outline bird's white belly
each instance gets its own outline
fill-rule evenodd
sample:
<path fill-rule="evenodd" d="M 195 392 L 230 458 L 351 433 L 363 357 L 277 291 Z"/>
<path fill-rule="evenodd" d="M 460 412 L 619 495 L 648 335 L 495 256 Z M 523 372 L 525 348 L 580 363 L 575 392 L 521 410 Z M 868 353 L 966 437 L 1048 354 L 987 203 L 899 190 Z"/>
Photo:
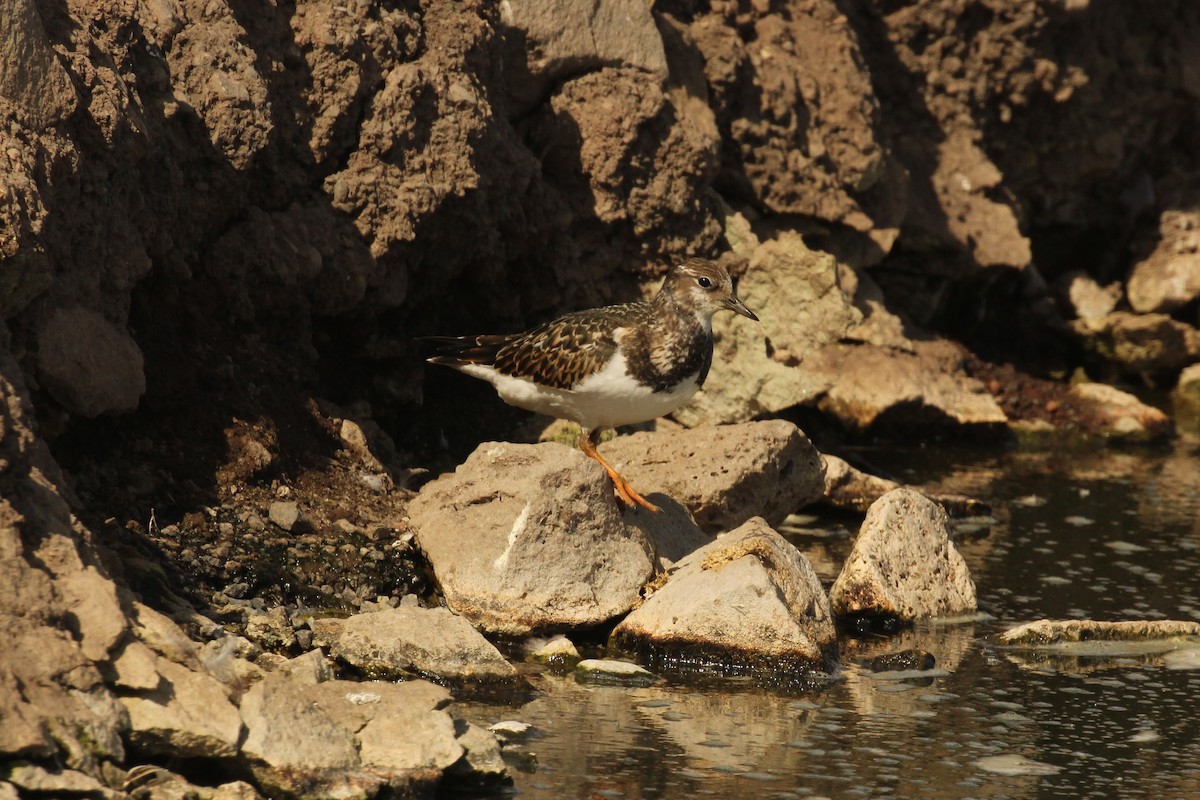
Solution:
<path fill-rule="evenodd" d="M 619 352 L 598 372 L 587 377 L 569 391 L 542 386 L 527 380 L 501 374 L 491 367 L 479 365 L 462 365 L 460 371 L 491 382 L 503 400 L 512 405 L 531 411 L 574 421 L 586 428 L 607 427 L 647 421 L 671 412 L 691 398 L 698 391 L 697 374 L 668 390 L 657 392 L 639 383 L 627 373 L 625 358 Z"/>

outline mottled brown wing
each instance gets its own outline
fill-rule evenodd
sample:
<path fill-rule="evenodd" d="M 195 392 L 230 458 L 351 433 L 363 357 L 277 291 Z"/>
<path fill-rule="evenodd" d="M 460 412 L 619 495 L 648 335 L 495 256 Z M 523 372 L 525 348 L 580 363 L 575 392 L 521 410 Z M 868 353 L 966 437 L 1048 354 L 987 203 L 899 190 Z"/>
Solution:
<path fill-rule="evenodd" d="M 600 370 L 614 354 L 617 344 L 613 332 L 637 318 L 640 304 L 627 304 L 569 314 L 535 328 L 514 338 L 499 349 L 494 362 L 496 369 L 506 374 L 531 380 L 542 385 L 560 389 L 570 389 L 586 377 Z"/>

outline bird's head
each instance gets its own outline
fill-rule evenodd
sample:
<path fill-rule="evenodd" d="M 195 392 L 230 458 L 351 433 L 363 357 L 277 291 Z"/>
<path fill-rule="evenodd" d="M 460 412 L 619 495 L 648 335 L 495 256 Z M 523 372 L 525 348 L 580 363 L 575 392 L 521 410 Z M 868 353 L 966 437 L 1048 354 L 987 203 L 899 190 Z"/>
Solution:
<path fill-rule="evenodd" d="M 704 259 L 690 258 L 678 264 L 668 273 L 661 291 L 670 294 L 675 301 L 708 320 L 717 311 L 730 310 L 758 322 L 758 318 L 735 294 L 732 277 L 722 265 Z"/>

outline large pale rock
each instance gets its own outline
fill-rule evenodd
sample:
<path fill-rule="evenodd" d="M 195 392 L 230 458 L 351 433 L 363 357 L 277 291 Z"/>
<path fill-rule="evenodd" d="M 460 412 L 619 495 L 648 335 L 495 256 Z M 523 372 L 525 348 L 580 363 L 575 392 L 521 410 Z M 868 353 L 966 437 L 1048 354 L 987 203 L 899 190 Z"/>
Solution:
<path fill-rule="evenodd" d="M 1099 318 L 1076 320 L 1071 326 L 1088 350 L 1129 372 L 1143 374 L 1176 370 L 1200 359 L 1200 335 L 1194 327 L 1163 314 L 1132 314 L 1128 312 L 1115 312 Z"/>
<path fill-rule="evenodd" d="M 376 678 L 393 679 L 418 675 L 434 676 L 457 683 L 468 681 L 488 683 L 516 684 L 519 680 L 517 671 L 500 652 L 464 619 L 443 608 L 430 609 L 403 606 L 378 612 L 358 614 L 345 619 L 322 619 L 313 621 L 314 642 L 327 647 L 334 658 L 354 666 L 364 674 Z"/>
<path fill-rule="evenodd" d="M 898 423 L 912 419 L 924 424 L 936 419 L 964 426 L 997 426 L 1007 423 L 1006 416 L 993 397 L 980 382 L 961 373 L 957 366 L 962 357 L 954 346 L 942 341 L 914 342 L 909 349 L 901 350 L 865 344 L 835 344 L 825 348 L 803 367 L 818 375 L 828 376 L 831 388 L 819 401 L 819 408 L 852 429 L 863 431 L 887 417 Z"/>
<path fill-rule="evenodd" d="M 840 287 L 837 261 L 830 255 L 810 250 L 796 232 L 783 232 L 776 238 L 754 248 L 747 270 L 738 283 L 738 294 L 761 319 L 757 324 L 735 315 L 717 315 L 713 321 L 715 343 L 712 369 L 701 392 L 672 416 L 689 427 L 707 424 L 738 422 L 814 400 L 829 389 L 831 382 L 829 375 L 813 376 L 804 361 L 823 345 L 836 341 L 863 317 Z"/>
<path fill-rule="evenodd" d="M 870 507 L 847 561 L 830 591 L 830 599 L 834 613 L 841 615 L 864 615 L 890 617 L 908 621 L 929 617 L 965 614 L 976 611 L 975 587 L 966 564 L 949 537 L 947 515 L 939 505 L 913 490 L 902 488 L 888 493 Z"/>
<path fill-rule="evenodd" d="M 1142 313 L 1161 312 L 1168 313 L 1200 298 L 1200 208 L 1170 208 L 1164 211 L 1159 221 L 1159 229 L 1154 248 L 1146 258 L 1135 265 L 1127 281 L 1126 292 L 1132 310 Z"/>
<path fill-rule="evenodd" d="M 686 426 L 741 421 L 798 405 L 816 405 L 852 429 L 866 429 L 888 412 L 918 416 L 920 420 L 941 419 L 960 425 L 1001 425 L 1008 420 L 982 384 L 961 372 L 962 349 L 942 340 L 909 340 L 902 321 L 883 307 L 882 295 L 868 277 L 840 267 L 832 256 L 807 249 L 800 236 L 788 230 L 759 245 L 751 233 L 730 225 L 739 247 L 751 253 L 749 267 L 739 283 L 739 294 L 761 319 L 759 325 L 721 315 L 714 319 L 714 364 L 702 392 L 672 415 Z"/>
<path fill-rule="evenodd" d="M 824 483 L 821 457 L 806 436 L 793 424 L 780 419 L 736 425 L 699 428 L 683 431 L 637 433 L 616 438 L 600 448 L 602 455 L 642 493 L 662 493 L 676 499 L 688 508 L 701 528 L 710 533 L 733 529 L 752 517 L 762 516 L 771 524 L 780 524 L 787 515 L 820 498 Z"/>
<path fill-rule="evenodd" d="M 410 515 L 420 546 L 428 556 L 449 608 L 485 631 L 517 636 L 536 631 L 595 625 L 627 612 L 640 598 L 640 589 L 655 571 L 654 547 L 643 532 L 625 522 L 624 514 L 649 514 L 644 511 L 623 512 L 617 505 L 610 482 L 599 463 L 576 450 L 554 443 L 535 445 L 484 443 L 454 472 L 425 485 L 410 506 Z"/>
<path fill-rule="evenodd" d="M 164 756 L 220 758 L 235 756 L 242 731 L 242 721 L 237 709 L 227 698 L 225 687 L 210 675 L 195 671 L 160 657 L 157 661 L 157 670 L 163 679 L 154 690 L 139 695 L 122 697 L 121 701 L 129 715 L 130 727 L 129 739 L 141 749 Z"/>
<path fill-rule="evenodd" d="M 653 658 L 664 657 L 676 663 L 690 662 L 738 670 L 747 668 L 791 672 L 821 667 L 836 651 L 836 634 L 830 604 L 810 563 L 761 518 L 754 518 L 682 560 L 666 584 L 619 624 L 611 636 L 616 646 Z"/>
<path fill-rule="evenodd" d="M 549 4 L 536 0 L 508 0 L 500 5 L 502 23 L 520 33 L 511 39 L 523 43 L 525 52 L 524 64 L 515 61 L 508 72 L 509 90 L 519 113 L 545 100 L 552 84 L 604 67 L 631 67 L 651 73 L 661 80 L 667 78 L 668 70 L 664 46 L 648 4 L 639 0 L 583 0 L 579 2 Z"/>
<path fill-rule="evenodd" d="M 248 733 L 241 749 L 257 779 L 267 788 L 278 793 L 322 797 L 372 796 L 384 789 L 400 793 L 433 786 L 442 773 L 461 758 L 465 751 L 455 735 L 455 721 L 444 708 L 451 698 L 448 691 L 422 680 L 402 683 L 331 681 L 307 685 L 278 674 L 268 677 L 248 690 L 241 707 Z"/>
<path fill-rule="evenodd" d="M 39 336 L 37 362 L 40 377 L 52 395 L 70 411 L 85 417 L 94 417 L 107 413 L 121 413 L 135 410 L 146 387 L 142 353 L 132 338 L 95 311 L 79 307 L 59 309 L 47 322 Z"/>

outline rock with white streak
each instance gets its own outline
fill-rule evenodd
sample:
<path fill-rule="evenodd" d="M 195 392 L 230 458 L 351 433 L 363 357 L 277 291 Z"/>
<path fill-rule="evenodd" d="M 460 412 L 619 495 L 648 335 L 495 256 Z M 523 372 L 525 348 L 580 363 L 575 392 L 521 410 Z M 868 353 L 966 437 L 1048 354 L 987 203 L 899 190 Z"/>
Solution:
<path fill-rule="evenodd" d="M 949 537 L 948 518 L 942 507 L 914 490 L 902 488 L 890 492 L 874 503 L 868 511 L 847 561 L 829 593 L 834 614 L 892 618 L 907 621 L 931 617 L 968 614 L 976 611 L 976 593 L 967 565 Z"/>
<path fill-rule="evenodd" d="M 617 626 L 611 638 L 618 648 L 652 658 L 664 657 L 675 663 L 695 663 L 730 668 L 793 674 L 820 668 L 836 653 L 836 632 L 828 600 L 808 560 L 761 519 L 753 519 L 681 561 L 667 583 Z"/>
<path fill-rule="evenodd" d="M 649 515 L 648 511 L 626 511 L 618 506 L 609 479 L 600 465 L 577 450 L 553 443 L 531 445 L 484 443 L 455 471 L 425 485 L 409 507 L 419 546 L 428 556 L 449 608 L 485 632 L 512 635 L 593 626 L 627 613 L 640 598 L 640 589 L 652 576 L 656 567 L 655 548 L 643 531 L 626 523 L 626 515 Z"/>

